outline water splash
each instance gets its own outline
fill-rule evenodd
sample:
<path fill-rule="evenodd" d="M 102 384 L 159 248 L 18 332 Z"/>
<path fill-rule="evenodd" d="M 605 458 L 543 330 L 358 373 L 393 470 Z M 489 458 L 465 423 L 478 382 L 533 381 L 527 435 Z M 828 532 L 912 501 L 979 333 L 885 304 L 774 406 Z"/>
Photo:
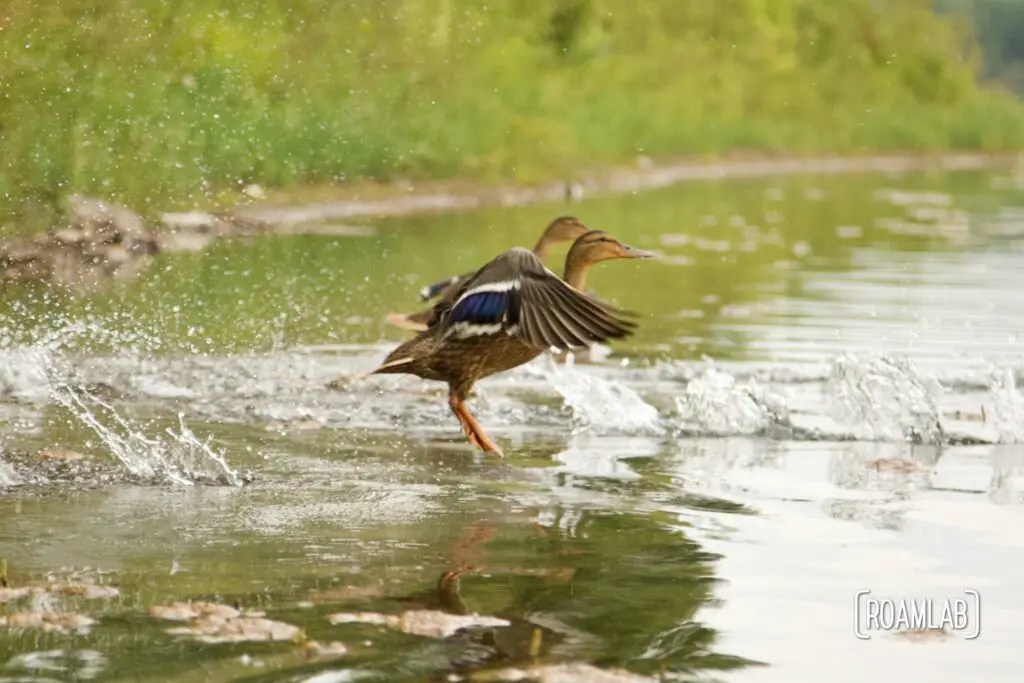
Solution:
<path fill-rule="evenodd" d="M 908 358 L 879 355 L 861 356 L 846 354 L 834 360 L 824 389 L 832 417 L 837 421 L 852 429 L 855 437 L 868 440 L 889 441 L 911 441 L 925 443 L 940 443 L 945 435 L 939 420 L 938 403 L 943 390 L 937 381 L 925 375 Z"/>
<path fill-rule="evenodd" d="M 169 428 L 161 435 L 151 438 L 128 422 L 111 406 L 94 396 L 66 385 L 54 387 L 52 394 L 54 400 L 64 407 L 80 422 L 91 429 L 132 475 L 146 480 L 160 480 L 183 485 L 192 485 L 196 483 L 216 483 L 240 486 L 244 480 L 228 464 L 223 453 L 212 448 L 209 443 L 200 441 L 185 423 L 183 415 L 178 414 L 179 432 Z M 86 401 L 99 409 L 94 411 Z"/>
<path fill-rule="evenodd" d="M 1024 455 L 1016 448 L 1009 448 L 998 446 L 992 450 L 992 471 L 988 487 L 988 494 L 989 500 L 998 505 L 1019 505 L 1024 503 Z"/>
<path fill-rule="evenodd" d="M 46 402 L 50 392 L 50 377 L 48 369 L 53 366 L 53 350 L 43 344 L 0 351 L 0 396 L 7 396 L 36 403 Z"/>
<path fill-rule="evenodd" d="M 0 489 L 18 485 L 22 482 L 22 478 L 12 466 L 3 460 L 4 454 L 2 445 L 0 445 Z"/>
<path fill-rule="evenodd" d="M 708 435 L 750 435 L 762 433 L 776 426 L 789 426 L 788 408 L 785 399 L 752 378 L 742 383 L 729 373 L 712 366 L 692 378 L 687 384 L 683 395 L 676 397 L 676 406 L 682 431 Z"/>
<path fill-rule="evenodd" d="M 578 431 L 587 430 L 597 434 L 643 434 L 656 435 L 664 433 L 664 429 L 657 409 L 647 403 L 633 390 L 617 382 L 611 381 L 580 371 L 574 367 L 572 357 L 568 355 L 564 366 L 559 367 L 549 356 L 544 374 L 572 411 L 574 427 Z"/>
<path fill-rule="evenodd" d="M 203 482 L 240 486 L 243 480 L 228 464 L 224 455 L 196 437 L 186 424 L 182 415 L 178 414 L 178 430 L 170 429 L 152 438 L 131 424 L 110 405 L 79 387 L 84 385 L 77 365 L 68 361 L 67 353 L 78 344 L 114 344 L 122 357 L 139 357 L 142 352 L 160 347 L 162 341 L 132 323 L 115 315 L 107 320 L 88 316 L 73 319 L 58 315 L 55 319 L 48 319 L 49 325 L 36 328 L 32 333 L 30 343 L 6 335 L 3 340 L 7 348 L 0 349 L 0 394 L 40 403 L 54 402 L 66 408 L 72 417 L 95 433 L 130 474 L 139 478 L 188 485 Z"/>
<path fill-rule="evenodd" d="M 994 400 L 994 423 L 998 436 L 998 443 L 1019 443 L 1024 442 L 1024 398 L 1017 389 L 1015 375 L 1012 369 L 1004 369 L 996 371 L 991 388 Z"/>

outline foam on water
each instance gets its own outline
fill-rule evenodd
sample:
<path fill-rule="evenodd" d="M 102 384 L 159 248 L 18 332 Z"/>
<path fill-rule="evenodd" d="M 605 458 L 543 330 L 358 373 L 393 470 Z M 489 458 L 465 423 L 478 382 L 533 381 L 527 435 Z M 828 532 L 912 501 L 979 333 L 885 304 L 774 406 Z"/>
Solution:
<path fill-rule="evenodd" d="M 768 389 L 752 378 L 741 383 L 731 374 L 712 366 L 690 379 L 682 395 L 676 397 L 675 404 L 679 419 L 679 426 L 682 431 L 692 434 L 713 435 L 750 435 L 763 433 L 774 426 L 784 426 L 789 424 L 789 412 L 784 398 Z"/>
<path fill-rule="evenodd" d="M 4 462 L 2 458 L 3 454 L 2 448 L 0 448 L 0 488 L 3 488 L 20 484 L 22 480 L 20 476 L 9 463 Z"/>
<path fill-rule="evenodd" d="M 644 401 L 635 391 L 618 382 L 606 380 L 593 374 L 582 372 L 575 368 L 571 355 L 566 358 L 565 366 L 559 367 L 549 356 L 546 360 L 545 376 L 571 409 L 575 428 L 599 434 L 662 434 L 664 430 L 658 410 Z"/>
<path fill-rule="evenodd" d="M 994 401 L 994 421 L 1000 443 L 1019 443 L 1024 441 L 1024 398 L 1017 389 L 1015 373 L 1011 370 L 996 370 L 991 389 Z"/>
<path fill-rule="evenodd" d="M 35 403 L 47 402 L 50 390 L 48 369 L 53 363 L 53 349 L 40 345 L 0 350 L 0 396 L 8 396 L 18 399 Z"/>
<path fill-rule="evenodd" d="M 490 424 L 517 424 L 534 419 L 564 431 L 564 413 L 515 395 L 533 381 L 540 392 L 553 387 L 570 411 L 572 431 L 609 436 L 754 436 L 798 440 L 849 439 L 883 442 L 960 443 L 961 434 L 948 434 L 939 421 L 950 416 L 974 443 L 1024 443 L 1024 400 L 1016 388 L 1018 369 L 1001 362 L 994 382 L 983 358 L 973 357 L 927 374 L 905 357 L 845 355 L 830 362 L 796 365 L 716 362 L 709 358 L 704 366 L 677 362 L 638 367 L 599 363 L 577 368 L 571 356 L 560 366 L 547 356 L 513 374 L 504 386 L 500 380 L 479 387 L 478 405 L 487 412 L 489 391 L 500 409 L 490 406 Z M 178 414 L 178 429 L 153 434 L 132 417 L 138 399 L 160 414 L 184 398 L 190 402 L 190 416 L 213 422 L 314 422 L 323 427 L 374 429 L 411 426 L 448 419 L 444 404 L 401 381 L 402 392 L 381 392 L 379 386 L 355 382 L 342 391 L 325 389 L 328 380 L 360 373 L 367 353 L 379 347 L 281 348 L 265 353 L 217 356 L 190 351 L 154 354 L 163 344 L 124 322 L 87 317 L 79 320 L 51 320 L 49 328 L 18 342 L 6 335 L 0 355 L 0 395 L 16 399 L 4 408 L 13 421 L 26 414 L 25 404 L 57 403 L 67 409 L 71 420 L 89 428 L 132 476 L 181 483 L 220 481 L 237 485 L 240 479 L 221 454 L 193 434 Z M 100 383 L 123 397 L 106 403 L 81 388 Z M 99 355 L 83 350 L 93 342 L 117 349 L 115 354 Z M 978 401 L 991 408 L 988 418 L 970 423 Z M 18 477 L 13 471 L 0 484 L 9 485 Z"/>
<path fill-rule="evenodd" d="M 904 440 L 937 443 L 945 436 L 939 420 L 938 403 L 943 392 L 942 386 L 934 379 L 924 374 L 907 358 L 897 356 L 844 354 L 834 361 L 824 389 L 833 419 L 851 429 L 855 438 L 866 440 L 895 441 Z"/>

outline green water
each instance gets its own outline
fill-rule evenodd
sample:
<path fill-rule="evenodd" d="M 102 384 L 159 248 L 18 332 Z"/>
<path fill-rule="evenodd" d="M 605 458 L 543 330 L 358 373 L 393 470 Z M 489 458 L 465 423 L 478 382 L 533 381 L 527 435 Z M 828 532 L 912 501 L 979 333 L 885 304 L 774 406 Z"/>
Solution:
<path fill-rule="evenodd" d="M 39 317 L 91 315 L 141 328 L 172 348 L 184 347 L 195 352 L 237 352 L 303 344 L 364 343 L 403 339 L 403 334 L 383 322 L 384 312 L 418 310 L 417 289 L 436 278 L 473 269 L 512 245 L 531 246 L 552 216 L 573 212 L 591 228 L 606 230 L 627 243 L 664 252 L 661 262 L 614 262 L 595 267 L 589 279 L 594 291 L 644 315 L 641 331 L 622 347 L 624 352 L 667 358 L 691 358 L 704 353 L 743 358 L 745 341 L 741 335 L 718 341 L 710 330 L 722 312 L 777 296 L 803 296 L 807 271 L 831 273 L 852 270 L 854 253 L 866 248 L 892 254 L 955 250 L 941 224 L 922 235 L 891 232 L 877 222 L 882 218 L 904 219 L 904 211 L 875 194 L 881 190 L 952 194 L 972 208 L 995 210 L 1001 202 L 1019 199 L 1020 190 L 994 193 L 984 173 L 933 177 L 915 176 L 887 182 L 870 176 L 690 184 L 644 194 L 596 199 L 582 204 L 486 210 L 372 222 L 377 234 L 370 237 L 292 236 L 223 240 L 204 253 L 162 257 L 143 279 L 115 285 L 107 296 L 68 299 L 57 294 L 15 299 Z M 556 249 L 550 266 L 560 273 L 568 244 Z M 9 312 L 19 330 L 23 321 L 19 312 Z M 860 229 L 844 238 L 842 228 Z"/>
<path fill-rule="evenodd" d="M 863 673 L 925 672 L 934 680 L 1016 680 L 1021 629 L 1012 616 L 1024 603 L 1015 575 L 1021 556 L 1024 414 L 1016 389 L 998 383 L 1023 368 L 1017 335 L 1024 330 L 1019 252 L 1024 243 L 1024 184 L 1008 175 L 965 173 L 898 177 L 854 176 L 686 184 L 660 191 L 584 202 L 368 222 L 370 237 L 294 236 L 223 240 L 201 254 L 161 255 L 141 277 L 92 294 L 10 289 L 0 303 L 0 482 L 0 552 L 14 588 L 71 572 L 121 591 L 113 600 L 28 597 L 0 606 L 0 612 L 76 611 L 98 620 L 87 635 L 0 629 L 0 681 L 208 681 L 481 680 L 509 668 L 578 661 L 670 680 L 863 680 Z M 508 455 L 504 460 L 482 457 L 466 444 L 438 386 L 409 377 L 358 378 L 407 334 L 384 324 L 385 312 L 417 310 L 419 286 L 483 263 L 510 245 L 532 245 L 545 222 L 567 211 L 660 259 L 597 265 L 588 283 L 600 296 L 641 314 L 639 332 L 597 363 L 566 368 L 546 360 L 481 383 L 471 409 Z M 985 591 L 984 637 L 912 644 L 886 632 L 863 642 L 853 636 L 854 592 L 867 587 L 889 595 L 948 596 L 968 585 Z M 189 599 L 238 605 L 303 628 L 302 639 L 346 644 L 347 654 L 332 661 L 311 660 L 297 643 L 205 644 L 165 632 L 177 624 L 147 615 L 149 607 Z M 413 608 L 496 616 L 510 623 L 437 638 L 327 620 L 331 613 L 369 611 L 396 614 Z M 244 485 L 231 486 L 209 457 L 176 436 L 179 412 L 200 441 L 209 438 Z M 40 461 L 38 450 L 68 447 L 88 457 L 72 464 Z M 136 469 L 138 462 L 163 463 L 194 486 Z M 78 389 L 82 404 L 61 403 L 65 384 Z"/>

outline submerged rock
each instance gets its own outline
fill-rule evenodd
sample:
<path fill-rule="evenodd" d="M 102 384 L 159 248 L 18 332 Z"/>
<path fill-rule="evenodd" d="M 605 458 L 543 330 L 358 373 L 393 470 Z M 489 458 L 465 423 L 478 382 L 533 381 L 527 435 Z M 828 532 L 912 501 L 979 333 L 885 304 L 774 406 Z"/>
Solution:
<path fill-rule="evenodd" d="M 96 623 L 92 618 L 83 615 L 72 613 L 34 612 L 22 612 L 0 617 L 0 626 L 5 626 L 10 629 L 33 629 L 45 632 L 68 633 L 75 631 L 87 631 L 90 626 Z"/>
<path fill-rule="evenodd" d="M 38 452 L 37 457 L 42 460 L 58 461 L 65 462 L 79 461 L 85 459 L 86 456 L 76 451 L 66 449 L 57 448 L 53 449 L 45 449 Z"/>
<path fill-rule="evenodd" d="M 911 460 L 896 459 L 888 458 L 879 458 L 871 461 L 867 464 L 868 468 L 881 473 L 910 474 L 918 473 L 926 471 L 921 465 Z"/>
<path fill-rule="evenodd" d="M 539 683 L 655 683 L 656 679 L 620 669 L 601 669 L 586 663 L 549 664 L 475 672 L 464 679 L 456 680 L 481 681 L 529 681 Z"/>
<path fill-rule="evenodd" d="M 156 236 L 146 225 L 142 218 L 129 209 L 96 198 L 74 195 L 67 199 L 65 210 L 69 225 L 53 229 L 43 235 L 0 242 L 0 282 L 50 282 L 73 286 L 90 285 L 112 277 L 134 276 L 153 253 L 159 250 Z"/>
<path fill-rule="evenodd" d="M 252 611 L 244 612 L 226 605 L 206 602 L 181 602 L 163 606 L 154 606 L 149 609 L 150 616 L 175 621 L 186 621 L 187 625 L 166 629 L 167 634 L 189 636 L 201 642 L 213 644 L 219 643 L 296 641 L 302 639 L 302 631 L 299 627 L 283 622 L 266 619 L 264 613 Z"/>
<path fill-rule="evenodd" d="M 51 594 L 69 597 L 78 597 L 86 599 L 108 599 L 120 596 L 119 589 L 109 586 L 86 583 L 69 582 L 67 583 L 54 583 L 49 585 L 46 590 Z"/>
<path fill-rule="evenodd" d="M 0 587 L 0 603 L 4 603 L 23 598 L 31 594 L 32 589 L 27 587 Z"/>
<path fill-rule="evenodd" d="M 161 216 L 161 222 L 165 230 L 161 232 L 159 239 L 160 249 L 167 251 L 201 251 L 211 244 L 219 235 L 228 233 L 231 229 L 231 224 L 212 214 L 198 211 L 177 213 L 166 213 Z"/>
<path fill-rule="evenodd" d="M 509 621 L 493 617 L 473 615 L 457 615 L 431 610 L 411 610 L 398 615 L 389 615 L 371 612 L 339 613 L 329 615 L 328 619 L 332 624 L 361 623 L 380 625 L 414 635 L 437 638 L 446 638 L 454 635 L 457 631 L 468 628 L 506 627 L 511 625 Z"/>
<path fill-rule="evenodd" d="M 193 619 L 210 617 L 227 620 L 241 617 L 241 611 L 229 606 L 216 603 L 204 602 L 178 602 L 163 606 L 153 606 L 148 609 L 150 615 L 157 618 L 179 621 L 187 621 Z"/>
<path fill-rule="evenodd" d="M 123 244 L 129 248 L 151 248 L 155 243 L 143 220 L 139 215 L 127 208 L 109 203 L 101 199 L 72 194 L 67 200 L 65 206 L 66 213 L 73 229 L 80 232 L 83 240 L 95 244 Z"/>
<path fill-rule="evenodd" d="M 189 636 L 201 642 L 212 644 L 222 643 L 295 641 L 299 639 L 302 633 L 299 627 L 289 624 L 260 617 L 243 616 L 226 620 L 210 615 L 193 620 L 186 626 L 167 629 L 167 634 Z"/>
<path fill-rule="evenodd" d="M 327 643 L 322 643 L 318 641 L 309 641 L 303 647 L 304 652 L 309 659 L 321 661 L 336 659 L 344 656 L 347 652 L 347 648 L 342 642 L 334 641 Z"/>
<path fill-rule="evenodd" d="M 893 637 L 902 639 L 913 642 L 919 642 L 942 641 L 950 639 L 951 635 L 945 628 L 939 627 L 929 627 L 931 628 L 913 629 L 904 629 L 893 632 Z"/>
<path fill-rule="evenodd" d="M 53 596 L 81 598 L 89 600 L 114 598 L 120 595 L 120 591 L 116 587 L 80 582 L 54 582 L 43 585 L 34 585 L 15 587 L 0 587 L 0 604 L 34 596 L 48 595 Z"/>

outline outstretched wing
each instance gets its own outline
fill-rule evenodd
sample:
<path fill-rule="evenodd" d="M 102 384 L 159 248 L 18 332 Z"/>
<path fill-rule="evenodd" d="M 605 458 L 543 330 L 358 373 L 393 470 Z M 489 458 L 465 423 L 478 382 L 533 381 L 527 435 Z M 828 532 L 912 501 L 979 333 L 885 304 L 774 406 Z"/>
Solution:
<path fill-rule="evenodd" d="M 435 298 L 441 295 L 448 295 L 453 294 L 458 290 L 459 286 L 475 274 L 471 272 L 449 277 L 426 286 L 422 288 L 419 292 L 422 301 L 427 301 Z"/>
<path fill-rule="evenodd" d="M 463 284 L 450 304 L 438 304 L 431 324 L 443 338 L 465 338 L 484 335 L 505 334 L 517 337 L 537 348 L 578 348 L 630 335 L 636 324 L 624 318 L 628 314 L 601 303 L 574 289 L 547 269 L 533 253 L 525 249 L 516 248 L 506 251 L 482 268 Z"/>

